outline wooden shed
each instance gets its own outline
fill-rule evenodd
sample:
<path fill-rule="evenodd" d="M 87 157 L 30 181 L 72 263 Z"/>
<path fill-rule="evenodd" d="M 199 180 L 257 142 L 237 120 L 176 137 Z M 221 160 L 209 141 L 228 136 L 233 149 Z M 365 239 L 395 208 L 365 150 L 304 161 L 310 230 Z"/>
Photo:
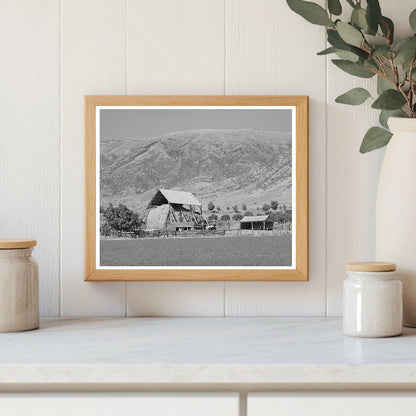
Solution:
<path fill-rule="evenodd" d="M 273 226 L 274 222 L 273 221 L 270 217 L 269 215 L 263 215 L 261 216 L 244 216 L 240 221 L 240 229 L 245 230 L 273 230 Z"/>
<path fill-rule="evenodd" d="M 202 214 L 202 205 L 192 193 L 183 191 L 162 189 L 158 189 L 148 204 L 148 212 L 146 218 L 146 230 L 161 230 L 184 231 L 204 228 L 204 220 Z"/>

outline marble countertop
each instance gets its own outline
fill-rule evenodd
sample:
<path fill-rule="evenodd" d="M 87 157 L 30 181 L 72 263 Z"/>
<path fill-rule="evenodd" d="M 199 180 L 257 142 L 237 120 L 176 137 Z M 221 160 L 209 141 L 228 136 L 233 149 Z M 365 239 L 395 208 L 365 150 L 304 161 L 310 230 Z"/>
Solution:
<path fill-rule="evenodd" d="M 405 328 L 402 337 L 379 339 L 361 339 L 342 336 L 342 319 L 334 318 L 91 318 L 87 319 L 42 319 L 39 331 L 0 335 L 0 387 L 9 386 L 61 383 L 105 385 L 193 385 L 245 385 L 256 386 L 328 385 L 396 385 L 416 386 L 416 329 Z"/>

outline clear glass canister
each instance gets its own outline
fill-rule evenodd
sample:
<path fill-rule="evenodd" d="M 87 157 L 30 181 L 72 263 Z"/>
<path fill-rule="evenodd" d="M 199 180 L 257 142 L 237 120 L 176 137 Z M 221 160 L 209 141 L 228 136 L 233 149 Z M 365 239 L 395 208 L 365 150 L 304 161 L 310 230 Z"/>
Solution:
<path fill-rule="evenodd" d="M 0 332 L 10 332 L 25 331 L 35 329 L 39 327 L 39 292 L 38 265 L 31 255 L 33 248 L 36 244 L 36 240 L 24 240 L 12 239 L 0 240 Z"/>
<path fill-rule="evenodd" d="M 344 281 L 343 294 L 343 333 L 348 336 L 361 337 L 388 337 L 401 335 L 403 314 L 402 299 L 402 283 L 398 278 L 395 263 L 375 262 L 360 262 L 358 263 L 348 263 L 347 269 L 348 278 Z"/>

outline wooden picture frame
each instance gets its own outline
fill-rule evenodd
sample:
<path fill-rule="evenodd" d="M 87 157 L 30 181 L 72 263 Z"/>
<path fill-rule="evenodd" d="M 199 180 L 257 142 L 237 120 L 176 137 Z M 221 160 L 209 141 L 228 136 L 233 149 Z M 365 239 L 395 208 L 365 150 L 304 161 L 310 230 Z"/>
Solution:
<path fill-rule="evenodd" d="M 85 96 L 85 169 L 86 179 L 85 186 L 86 210 L 85 243 L 85 281 L 268 281 L 308 281 L 308 96 Z M 292 125 L 296 133 L 292 135 L 292 166 L 295 166 L 292 183 L 296 190 L 293 194 L 295 208 L 291 214 L 295 219 L 292 225 L 292 262 L 290 267 L 258 266 L 241 267 L 237 266 L 229 267 L 173 267 L 141 266 L 140 264 L 132 266 L 103 266 L 99 259 L 101 243 L 100 237 L 97 233 L 100 227 L 100 201 L 96 185 L 100 182 L 97 166 L 100 162 L 100 145 L 101 139 L 98 135 L 100 115 L 102 110 L 129 110 L 131 106 L 134 110 L 168 108 L 177 109 L 182 108 L 190 110 L 198 109 L 233 110 L 263 109 L 268 110 L 290 109 L 292 116 Z M 258 230 L 257 216 L 246 216 L 246 220 L 252 218 L 251 229 L 260 235 L 265 228 L 265 220 Z M 204 222 L 204 233 L 208 233 L 209 225 L 203 214 L 202 203 L 200 220 Z M 243 223 L 240 219 L 240 227 L 242 231 Z M 186 228 L 175 228 L 181 232 Z M 278 224 L 283 230 L 285 225 Z M 252 113 L 254 117 L 261 113 Z M 208 236 L 214 240 L 216 236 Z M 224 236 L 228 231 L 223 230 Z"/>

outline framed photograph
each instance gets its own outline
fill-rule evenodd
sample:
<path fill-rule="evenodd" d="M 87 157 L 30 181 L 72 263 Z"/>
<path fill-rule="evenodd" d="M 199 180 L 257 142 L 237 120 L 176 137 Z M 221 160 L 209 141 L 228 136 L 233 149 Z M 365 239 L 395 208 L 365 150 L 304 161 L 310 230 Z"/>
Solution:
<path fill-rule="evenodd" d="M 251 280 L 308 281 L 308 96 L 85 96 L 86 189 L 86 281 L 177 280 Z"/>

